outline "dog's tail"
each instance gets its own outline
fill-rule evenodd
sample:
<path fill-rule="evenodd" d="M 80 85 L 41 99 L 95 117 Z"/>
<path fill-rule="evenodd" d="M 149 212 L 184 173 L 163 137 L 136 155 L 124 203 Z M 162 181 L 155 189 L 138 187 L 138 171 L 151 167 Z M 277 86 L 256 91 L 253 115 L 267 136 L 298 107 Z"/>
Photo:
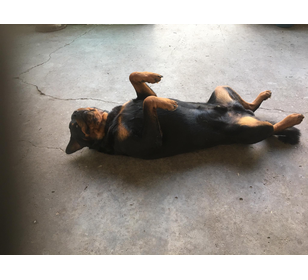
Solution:
<path fill-rule="evenodd" d="M 288 144 L 295 145 L 299 143 L 300 137 L 301 135 L 300 130 L 294 127 L 292 127 L 276 133 L 274 134 L 278 136 L 277 138 L 281 141 Z"/>

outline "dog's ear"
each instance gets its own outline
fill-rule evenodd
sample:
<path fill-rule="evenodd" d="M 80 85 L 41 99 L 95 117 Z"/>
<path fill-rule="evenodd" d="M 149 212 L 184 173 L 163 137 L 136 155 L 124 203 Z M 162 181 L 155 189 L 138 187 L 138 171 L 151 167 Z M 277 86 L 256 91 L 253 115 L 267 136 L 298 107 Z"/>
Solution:
<path fill-rule="evenodd" d="M 71 136 L 70 140 L 67 146 L 66 151 L 67 154 L 71 154 L 83 148 L 85 146 L 82 146 Z"/>

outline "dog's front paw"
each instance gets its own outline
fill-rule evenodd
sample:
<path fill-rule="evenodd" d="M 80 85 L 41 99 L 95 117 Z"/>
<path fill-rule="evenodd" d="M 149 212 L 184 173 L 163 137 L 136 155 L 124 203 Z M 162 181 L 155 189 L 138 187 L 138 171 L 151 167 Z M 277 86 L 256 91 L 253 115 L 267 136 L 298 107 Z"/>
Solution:
<path fill-rule="evenodd" d="M 157 98 L 157 107 L 165 110 L 172 111 L 176 110 L 178 106 L 177 102 L 168 98 Z"/>
<path fill-rule="evenodd" d="M 178 103 L 176 101 L 168 99 L 168 101 L 169 109 L 166 110 L 172 111 L 176 110 L 178 106 Z"/>
<path fill-rule="evenodd" d="M 158 83 L 161 79 L 163 76 L 159 74 L 145 71 L 146 72 L 135 72 L 131 73 L 129 77 L 130 81 L 134 84 L 139 83 Z"/>
<path fill-rule="evenodd" d="M 266 100 L 271 97 L 272 93 L 270 90 L 266 90 L 266 91 L 260 93 L 261 96 L 263 100 Z"/>
<path fill-rule="evenodd" d="M 152 83 L 157 83 L 161 81 L 161 79 L 163 76 L 159 74 L 148 72 L 146 74 L 145 82 Z"/>

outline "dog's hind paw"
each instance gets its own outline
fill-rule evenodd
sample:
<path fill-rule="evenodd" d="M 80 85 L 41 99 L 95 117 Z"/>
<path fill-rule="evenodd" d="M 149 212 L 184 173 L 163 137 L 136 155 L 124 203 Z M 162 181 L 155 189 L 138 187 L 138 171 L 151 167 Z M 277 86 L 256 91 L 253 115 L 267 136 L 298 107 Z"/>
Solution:
<path fill-rule="evenodd" d="M 304 115 L 300 114 L 295 114 L 297 113 L 290 115 L 293 119 L 295 124 L 294 125 L 300 124 L 303 120 L 304 119 Z"/>

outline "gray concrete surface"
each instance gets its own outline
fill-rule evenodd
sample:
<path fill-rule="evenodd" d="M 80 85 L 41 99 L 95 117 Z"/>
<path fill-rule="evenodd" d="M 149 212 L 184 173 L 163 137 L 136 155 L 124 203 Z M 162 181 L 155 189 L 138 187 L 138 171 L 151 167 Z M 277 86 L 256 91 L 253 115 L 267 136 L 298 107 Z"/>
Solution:
<path fill-rule="evenodd" d="M 273 25 L 72 25 L 60 31 L 49 33 L 37 33 L 33 25 L 12 27 L 14 38 L 10 70 L 11 102 L 7 105 L 16 130 L 12 144 L 17 150 L 12 159 L 20 204 L 16 210 L 19 220 L 18 231 L 13 233 L 18 254 L 308 254 L 308 143 L 307 119 L 299 126 L 303 135 L 300 144 L 295 146 L 285 145 L 274 138 L 254 145 L 244 146 L 224 146 L 152 161 L 147 161 L 119 156 L 111 156 L 84 149 L 70 156 L 64 153 L 69 137 L 68 125 L 71 113 L 79 107 L 94 106 L 108 110 L 136 96 L 127 78 L 132 71 L 151 71 L 164 75 L 162 82 L 152 87 L 159 96 L 177 98 L 186 101 L 206 101 L 216 86 L 228 84 L 247 101 L 252 101 L 260 91 L 270 89 L 273 93 L 272 98 L 262 104 L 256 115 L 263 119 L 280 121 L 290 113 L 308 113 L 308 26 L 300 25 L 286 30 Z"/>

